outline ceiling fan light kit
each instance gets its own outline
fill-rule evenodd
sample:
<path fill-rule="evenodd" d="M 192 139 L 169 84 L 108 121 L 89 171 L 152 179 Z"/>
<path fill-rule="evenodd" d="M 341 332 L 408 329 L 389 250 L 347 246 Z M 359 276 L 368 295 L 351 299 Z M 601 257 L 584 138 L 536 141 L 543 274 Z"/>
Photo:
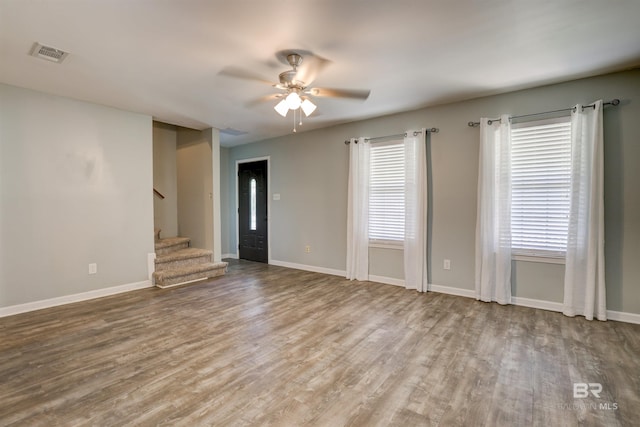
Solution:
<path fill-rule="evenodd" d="M 279 114 L 285 118 L 289 110 L 289 107 L 286 100 L 282 99 L 274 108 L 278 114 Z"/>
<path fill-rule="evenodd" d="M 283 72 L 279 74 L 279 84 L 274 85 L 274 87 L 285 90 L 284 99 L 279 102 L 274 108 L 279 115 L 286 117 L 289 110 L 295 111 L 301 108 L 307 118 L 316 109 L 316 105 L 311 102 L 308 98 L 302 98 L 300 95 L 305 88 L 305 83 L 298 78 L 298 66 L 302 63 L 303 57 L 296 53 L 292 53 L 286 56 L 287 62 L 291 65 L 292 69 Z M 294 122 L 294 131 L 296 130 Z"/>
<path fill-rule="evenodd" d="M 308 99 L 304 99 L 301 104 L 301 107 L 303 111 L 307 117 L 315 111 L 317 107 Z"/>
<path fill-rule="evenodd" d="M 288 95 L 277 104 L 273 107 L 281 116 L 286 117 L 289 110 L 296 110 L 301 108 L 307 118 L 311 114 L 316 110 L 317 106 L 307 98 L 303 98 L 295 91 L 291 91 Z"/>
<path fill-rule="evenodd" d="M 296 132 L 295 122 L 296 111 L 302 110 L 306 118 L 316 110 L 317 106 L 311 101 L 310 97 L 327 97 L 366 100 L 370 94 L 370 90 L 353 90 L 322 88 L 316 88 L 310 86 L 315 77 L 330 61 L 307 51 L 303 52 L 308 59 L 303 66 L 303 55 L 292 51 L 282 51 L 276 54 L 282 61 L 286 60 L 292 69 L 279 73 L 279 83 L 273 84 L 272 86 L 285 92 L 270 96 L 264 97 L 269 99 L 280 98 L 279 102 L 274 106 L 274 110 L 283 117 L 287 116 L 289 110 L 294 111 L 294 127 L 292 131 Z M 264 82 L 265 80 L 256 76 L 252 72 L 230 67 L 224 70 L 223 74 L 228 76 Z M 301 126 L 302 113 L 298 112 Z"/>
<path fill-rule="evenodd" d="M 290 110 L 295 110 L 299 108 L 302 102 L 302 101 L 299 95 L 294 91 L 293 91 L 287 95 L 286 100 L 288 106 Z"/>

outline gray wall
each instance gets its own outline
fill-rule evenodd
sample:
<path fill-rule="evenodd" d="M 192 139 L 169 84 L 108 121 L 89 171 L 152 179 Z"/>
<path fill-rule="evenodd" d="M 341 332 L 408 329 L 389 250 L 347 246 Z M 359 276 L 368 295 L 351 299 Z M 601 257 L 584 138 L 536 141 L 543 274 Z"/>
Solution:
<path fill-rule="evenodd" d="M 213 203 L 212 198 L 213 186 L 212 148 L 210 138 L 210 132 L 182 128 L 178 128 L 177 139 L 177 177 L 178 199 L 178 232 L 180 236 L 191 238 L 191 245 L 195 247 L 213 250 Z"/>
<path fill-rule="evenodd" d="M 272 260 L 338 269 L 344 269 L 346 222 L 346 181 L 348 162 L 346 147 L 343 143 L 344 135 L 338 128 L 331 128 L 323 131 L 311 132 L 300 135 L 240 146 L 229 150 L 229 181 L 232 189 L 229 198 L 232 204 L 229 227 L 231 246 L 228 251 L 236 254 L 236 213 L 236 160 L 270 155 L 270 180 L 268 184 L 270 209 L 270 239 Z M 272 193 L 280 193 L 281 199 L 276 201 L 272 200 Z M 311 253 L 304 253 L 305 245 L 311 245 Z"/>
<path fill-rule="evenodd" d="M 608 309 L 640 314 L 640 191 L 636 188 L 640 180 L 640 119 L 640 70 L 624 72 L 438 106 L 281 137 L 229 149 L 227 178 L 229 195 L 224 196 L 230 203 L 228 222 L 223 224 L 229 231 L 229 241 L 223 252 L 235 253 L 235 164 L 237 160 L 266 156 L 271 158 L 270 200 L 273 193 L 281 193 L 281 201 L 271 200 L 271 258 L 275 260 L 337 270 L 345 270 L 348 150 L 343 141 L 349 137 L 389 135 L 423 127 L 437 127 L 441 130 L 428 141 L 431 198 L 430 257 L 430 283 L 464 289 L 474 289 L 474 251 L 478 153 L 478 129 L 468 127 L 466 122 L 505 113 L 515 115 L 558 109 L 599 99 L 621 98 L 620 107 L 605 107 L 605 191 L 607 286 Z M 563 265 L 525 262 L 514 262 L 513 296 L 558 302 L 562 300 Z M 371 274 L 401 278 L 401 257 L 377 249 L 371 253 Z M 451 271 L 442 269 L 444 259 L 451 259 Z M 304 245 L 312 246 L 311 254 L 304 253 Z"/>
<path fill-rule="evenodd" d="M 153 185 L 165 198 L 154 196 L 154 227 L 161 229 L 161 237 L 172 237 L 178 235 L 177 180 L 176 145 L 177 147 L 177 127 L 172 125 L 153 121 Z"/>
<path fill-rule="evenodd" d="M 153 252 L 152 149 L 152 117 L 0 84 L 0 307 L 5 307 L 139 282 L 148 281 L 147 258 Z M 88 275 L 88 263 L 97 263 L 97 275 Z"/>

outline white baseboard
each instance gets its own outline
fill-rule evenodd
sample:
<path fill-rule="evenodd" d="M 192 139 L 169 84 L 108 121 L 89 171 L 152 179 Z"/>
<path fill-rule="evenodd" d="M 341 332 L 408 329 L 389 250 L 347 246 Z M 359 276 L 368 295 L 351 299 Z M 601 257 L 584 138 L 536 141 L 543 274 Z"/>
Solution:
<path fill-rule="evenodd" d="M 281 261 L 271 259 L 268 264 L 279 266 L 295 269 L 306 271 L 321 273 L 338 276 L 345 277 L 346 275 L 346 271 L 333 269 L 322 267 L 300 264 Z"/>
<path fill-rule="evenodd" d="M 397 286 L 404 287 L 405 283 L 404 279 L 391 278 L 389 277 L 373 275 L 369 275 L 369 281 L 379 283 Z"/>
<path fill-rule="evenodd" d="M 453 287 L 444 286 L 433 284 L 429 284 L 429 291 L 459 296 L 471 298 L 475 298 L 475 291 L 470 289 L 466 289 Z"/>
<path fill-rule="evenodd" d="M 149 288 L 154 287 L 149 279 L 144 281 L 138 282 L 112 287 L 94 290 L 86 292 L 43 300 L 5 307 L 0 307 L 0 317 L 4 317 L 27 312 L 78 302 L 99 298 L 140 289 Z"/>
<path fill-rule="evenodd" d="M 226 254 L 222 254 L 221 258 L 223 259 L 227 258 L 234 259 L 238 259 L 238 255 L 234 253 L 228 253 Z"/>
<path fill-rule="evenodd" d="M 563 303 L 557 302 L 519 297 L 511 296 L 511 304 L 526 307 L 562 313 L 563 311 Z M 607 310 L 607 319 L 610 320 L 636 324 L 640 324 L 640 314 Z M 472 298 L 475 298 L 475 291 L 471 290 L 435 285 L 431 284 L 429 289 L 430 291 L 454 295 Z"/>
<path fill-rule="evenodd" d="M 521 306 L 532 308 L 547 310 L 547 311 L 562 312 L 563 310 L 563 304 L 559 302 L 556 302 L 519 297 L 511 296 L 511 304 Z"/>
<path fill-rule="evenodd" d="M 640 314 L 607 310 L 607 319 L 617 321 L 629 323 L 640 324 Z"/>
<path fill-rule="evenodd" d="M 511 299 L 511 304 L 526 307 L 558 312 L 562 312 L 563 308 L 562 303 L 512 296 Z M 471 298 L 476 298 L 475 291 L 476 290 L 451 287 L 431 284 L 429 290 L 435 292 L 459 296 Z"/>
<path fill-rule="evenodd" d="M 66 304 L 84 301 L 136 290 L 154 287 L 151 280 L 138 282 L 59 297 L 5 307 L 0 307 L 0 317 L 4 317 Z M 515 305 L 557 312 L 562 312 L 563 308 L 562 303 L 519 297 L 511 297 L 511 303 Z M 275 260 L 271 260 L 269 264 L 295 269 L 345 277 L 346 271 Z M 429 291 L 471 298 L 475 298 L 475 290 L 429 284 Z M 607 310 L 607 319 L 627 323 L 640 324 L 640 314 Z M 404 287 L 404 280 L 382 276 L 370 275 L 369 280 L 373 282 Z M 225 254 L 222 258 L 235 258 L 233 254 Z"/>

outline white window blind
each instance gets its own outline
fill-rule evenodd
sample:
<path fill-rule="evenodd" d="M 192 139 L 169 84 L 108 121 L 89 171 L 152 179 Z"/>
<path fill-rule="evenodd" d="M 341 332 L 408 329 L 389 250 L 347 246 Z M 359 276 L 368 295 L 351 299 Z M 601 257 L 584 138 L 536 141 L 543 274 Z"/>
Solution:
<path fill-rule="evenodd" d="M 570 204 L 571 138 L 571 126 L 569 117 L 551 121 L 527 123 L 513 126 L 511 131 L 512 153 L 512 249 L 514 254 L 553 257 L 561 257 L 565 255 L 568 227 L 568 219 Z"/>
<path fill-rule="evenodd" d="M 405 197 L 404 148 L 404 141 L 394 141 L 392 142 L 372 144 L 370 148 L 370 177 L 369 200 L 369 238 L 372 243 L 401 243 L 404 239 L 404 223 L 405 219 L 404 202 Z"/>

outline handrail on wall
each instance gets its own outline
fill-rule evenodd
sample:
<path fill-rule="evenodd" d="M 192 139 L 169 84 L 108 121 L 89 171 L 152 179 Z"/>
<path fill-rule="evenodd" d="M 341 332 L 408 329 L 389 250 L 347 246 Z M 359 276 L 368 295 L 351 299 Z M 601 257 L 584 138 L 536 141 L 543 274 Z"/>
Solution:
<path fill-rule="evenodd" d="M 159 191 L 154 188 L 153 189 L 154 194 L 161 198 L 161 199 L 165 199 L 165 196 L 159 192 Z"/>

